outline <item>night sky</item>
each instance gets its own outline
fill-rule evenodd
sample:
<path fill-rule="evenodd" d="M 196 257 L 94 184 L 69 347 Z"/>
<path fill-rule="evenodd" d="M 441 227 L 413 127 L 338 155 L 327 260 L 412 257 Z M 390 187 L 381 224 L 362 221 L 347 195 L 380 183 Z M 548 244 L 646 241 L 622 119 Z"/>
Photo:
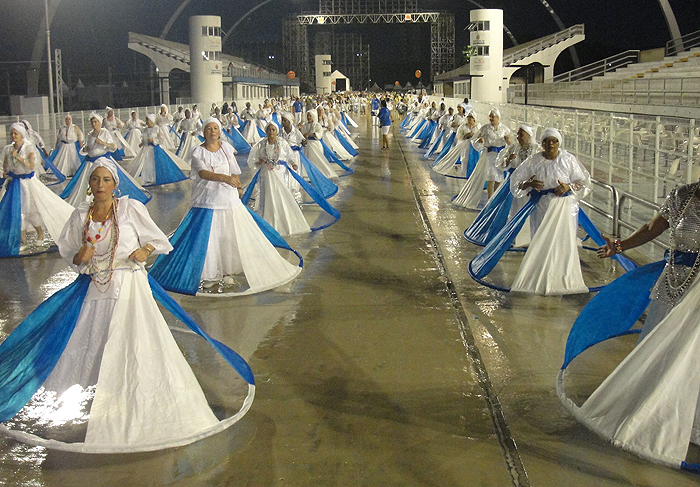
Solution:
<path fill-rule="evenodd" d="M 51 27 L 52 48 L 63 49 L 64 70 L 69 67 L 74 84 L 78 77 L 88 82 L 102 78 L 110 65 L 118 79 L 135 79 L 147 66 L 147 58 L 127 49 L 127 32 L 132 31 L 158 37 L 166 23 L 179 4 L 181 0 L 62 0 Z M 663 47 L 670 36 L 657 0 L 632 0 L 622 1 L 600 0 L 548 0 L 566 26 L 586 23 L 587 39 L 576 47 L 583 65 L 627 49 L 645 49 Z M 372 70 L 371 77 L 381 85 L 399 80 L 403 84 L 416 81 L 411 74 L 417 69 L 430 73 L 429 29 L 427 25 L 373 25 L 363 29 L 371 45 Z M 9 0 L 0 0 L 3 14 L 0 18 L 0 30 L 3 34 L 3 48 L 0 53 L 0 96 L 7 94 L 6 79 L 11 78 L 11 92 L 22 91 L 16 65 L 7 65 L 6 61 L 29 61 L 44 10 L 42 0 L 22 0 L 11 5 Z M 503 8 L 504 22 L 519 42 L 523 43 L 559 30 L 550 15 L 538 0 L 479 0 L 480 4 L 488 8 Z M 260 8 L 239 26 L 235 35 L 251 40 L 275 41 L 281 39 L 281 20 L 292 13 L 318 11 L 318 1 L 290 0 L 276 0 Z M 187 22 L 190 15 L 212 14 L 222 16 L 222 29 L 226 29 L 261 0 L 193 0 L 178 19 L 166 38 L 187 44 Z M 459 54 L 469 38 L 465 28 L 468 23 L 470 9 L 478 7 L 466 0 L 418 0 L 419 9 L 425 11 L 439 10 L 453 12 L 456 17 L 456 49 Z M 700 18 L 695 0 L 671 0 L 682 34 L 700 30 Z M 555 67 L 557 73 L 573 68 L 569 55 L 564 53 Z M 511 47 L 510 38 L 504 36 L 505 48 Z M 231 45 L 226 44 L 223 51 L 231 53 Z"/>

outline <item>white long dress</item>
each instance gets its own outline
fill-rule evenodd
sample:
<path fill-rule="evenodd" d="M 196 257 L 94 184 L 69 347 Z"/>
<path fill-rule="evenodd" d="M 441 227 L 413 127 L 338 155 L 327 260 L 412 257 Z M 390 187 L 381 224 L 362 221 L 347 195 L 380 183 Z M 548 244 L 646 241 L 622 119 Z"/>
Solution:
<path fill-rule="evenodd" d="M 503 170 L 496 167 L 495 163 L 498 153 L 493 150 L 488 150 L 491 148 L 503 147 L 507 144 L 506 137 L 510 136 L 511 130 L 501 122 L 495 127 L 490 123 L 481 127 L 479 131 L 475 136 L 475 139 L 483 138 L 484 153 L 488 163 L 487 168 L 487 181 L 491 181 L 502 182 L 504 179 Z"/>
<path fill-rule="evenodd" d="M 529 218 L 532 240 L 519 269 L 511 289 L 515 291 L 529 292 L 547 295 L 586 293 L 588 289 L 583 280 L 578 253 L 578 242 L 577 235 L 579 202 L 590 190 L 591 185 L 589 173 L 571 153 L 561 150 L 553 160 L 546 159 L 541 151 L 526 160 L 510 177 L 511 190 L 515 197 L 525 197 L 531 189 L 521 189 L 522 183 L 534 175 L 535 179 L 543 182 L 545 190 L 556 188 L 560 182 L 570 184 L 571 194 L 561 198 L 551 193 L 542 196 Z"/>
<path fill-rule="evenodd" d="M 115 116 L 111 120 L 105 116 L 102 126 L 111 133 L 116 147 L 123 150 L 125 158 L 133 158 L 136 156 L 136 152 L 121 134 L 120 129 L 123 125 L 121 121 Z"/>
<path fill-rule="evenodd" d="M 57 238 L 72 212 L 72 207 L 39 181 L 35 173 L 31 178 L 23 178 L 19 180 L 21 200 L 21 231 L 31 230 L 35 227 L 44 227 L 52 238 Z M 19 175 L 29 174 L 33 172 L 26 164 L 31 152 L 35 154 L 35 166 L 39 165 L 40 158 L 30 141 L 25 140 L 16 158 L 11 155 L 15 145 L 11 144 L 4 147 L 2 154 L 3 167 L 9 172 Z M 0 202 L 5 196 L 7 187 L 10 183 L 9 178 L 0 190 Z M 19 161 L 18 157 L 24 160 L 24 164 Z"/>
<path fill-rule="evenodd" d="M 162 143 L 163 137 L 160 127 L 153 127 L 144 129 L 142 133 L 142 146 L 137 156 L 132 163 L 129 172 L 132 177 L 136 178 L 140 178 L 144 185 L 151 185 L 156 183 L 156 173 L 154 151 L 154 146 Z M 190 170 L 190 165 L 172 152 L 165 148 L 163 148 L 168 157 L 177 165 L 180 170 L 185 171 Z"/>
<path fill-rule="evenodd" d="M 57 145 L 58 151 L 53 161 L 54 164 L 59 171 L 67 177 L 71 177 L 77 171 L 80 166 L 81 162 L 75 142 L 78 142 L 82 135 L 79 131 L 78 127 L 73 124 L 69 126 L 64 126 L 59 129 L 57 136 Z"/>
<path fill-rule="evenodd" d="M 466 122 L 461 124 L 455 137 L 457 142 L 450 150 L 432 169 L 439 174 L 450 176 L 457 176 L 464 177 L 466 174 L 468 159 L 474 134 L 479 130 L 480 126 L 477 122 L 472 128 Z M 459 160 L 460 164 L 456 164 Z"/>
<path fill-rule="evenodd" d="M 303 148 L 303 152 L 307 157 L 320 171 L 323 175 L 330 179 L 338 177 L 338 173 L 325 156 L 323 147 L 320 141 L 323 134 L 323 130 L 321 126 L 318 122 L 308 122 L 301 127 L 302 134 L 311 134 L 307 140 L 307 145 Z"/>
<path fill-rule="evenodd" d="M 146 126 L 144 122 L 137 118 L 136 120 L 132 119 L 126 122 L 125 126 L 128 130 L 125 139 L 131 147 L 133 151 L 137 153 L 139 149 L 139 145 L 141 142 L 142 129 Z"/>
<path fill-rule="evenodd" d="M 279 161 L 291 161 L 293 156 L 291 148 L 286 141 L 278 137 L 274 144 L 270 144 L 266 138 L 257 143 L 252 149 L 248 158 L 248 162 L 251 166 L 260 168 L 259 184 L 259 195 L 255 202 L 254 210 L 283 236 L 307 233 L 311 231 L 310 227 L 304 216 L 294 195 L 285 179 L 291 177 L 287 168 L 279 164 Z"/>
<path fill-rule="evenodd" d="M 166 112 L 166 114 L 164 115 L 160 113 L 156 115 L 156 125 L 160 127 L 163 137 L 162 142 L 163 148 L 175 151 L 177 148 L 174 141 L 173 135 L 171 131 L 171 125 L 173 121 L 172 115 Z"/>
<path fill-rule="evenodd" d="M 301 272 L 301 268 L 292 264 L 284 259 L 264 235 L 253 218 L 240 200 L 238 190 L 225 183 L 202 179 L 199 175 L 199 171 L 209 171 L 217 174 L 238 175 L 242 172 L 229 145 L 222 144 L 218 152 L 212 152 L 201 146 L 196 146 L 192 152 L 192 168 L 191 175 L 192 183 L 191 207 L 213 209 L 212 222 L 201 281 L 212 281 L 243 273 L 250 288 L 241 294 L 251 294 L 276 287 L 292 280 Z"/>
<path fill-rule="evenodd" d="M 156 254 L 169 252 L 171 248 L 166 237 L 153 222 L 142 204 L 124 197 L 118 200 L 117 212 L 118 240 L 114 249 L 113 273 L 107 285 L 90 283 L 77 322 L 63 353 L 45 382 L 18 417 L 31 417 L 31 410 L 41 407 L 45 415 L 56 415 L 59 422 L 63 413 L 69 413 L 73 428 L 83 427 L 84 441 L 73 437 L 69 442 L 57 444 L 30 437 L 30 443 L 76 451 L 105 452 L 141 451 L 182 445 L 208 435 L 223 425 L 213 413 L 190 367 L 180 351 L 153 297 L 144 267 L 128 258 L 133 251 L 147 244 L 153 245 Z M 73 266 L 72 259 L 82 245 L 89 204 L 83 204 L 73 212 L 59 239 L 59 250 L 63 258 L 79 273 L 90 273 L 103 267 L 94 258 L 91 265 Z M 90 222 L 87 232 L 94 236 L 102 227 L 104 238 L 95 243 L 96 254 L 109 254 L 114 221 Z"/>

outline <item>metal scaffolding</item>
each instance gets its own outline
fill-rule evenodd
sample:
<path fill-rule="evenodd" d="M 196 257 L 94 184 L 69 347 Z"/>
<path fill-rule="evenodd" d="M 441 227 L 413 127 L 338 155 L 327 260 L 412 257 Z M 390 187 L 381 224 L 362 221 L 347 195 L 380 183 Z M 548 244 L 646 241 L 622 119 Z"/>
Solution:
<path fill-rule="evenodd" d="M 431 23 L 431 80 L 438 74 L 454 69 L 455 65 L 455 30 L 454 15 L 450 14 L 441 14 L 436 21 Z"/>
<path fill-rule="evenodd" d="M 314 84 L 311 77 L 309 54 L 309 44 L 308 39 L 307 26 L 299 23 L 295 17 L 291 17 L 283 20 L 283 54 L 284 70 L 293 70 L 300 81 L 302 91 L 309 91 Z"/>
<path fill-rule="evenodd" d="M 313 54 L 330 54 L 333 62 L 333 69 L 339 71 L 350 79 L 350 86 L 360 89 L 367 86 L 370 78 L 370 45 L 363 42 L 363 36 L 359 33 L 336 33 L 328 31 L 316 33 L 313 44 Z"/>
<path fill-rule="evenodd" d="M 339 14 L 343 15 L 383 13 L 417 12 L 417 0 L 319 0 L 319 14 Z"/>
<path fill-rule="evenodd" d="M 55 49 L 55 71 L 56 99 L 56 112 L 60 113 L 63 112 L 64 88 L 65 84 L 63 80 L 62 71 L 63 71 L 62 64 L 62 53 L 60 49 Z"/>
<path fill-rule="evenodd" d="M 454 69 L 455 63 L 455 23 L 453 14 L 442 12 L 417 12 L 417 0 L 319 0 L 319 13 L 292 16 L 284 21 L 283 36 L 284 67 L 295 71 L 302 84 L 302 90 L 311 88 L 313 77 L 309 51 L 308 26 L 326 26 L 371 23 L 431 23 L 431 79 L 437 74 Z M 362 87 L 369 79 L 369 46 L 357 41 L 357 34 L 333 34 L 329 40 L 324 33 L 319 33 L 320 38 L 316 45 L 322 46 L 324 53 L 315 48 L 315 54 L 331 54 L 335 67 L 349 77 L 353 86 Z M 363 58 L 361 62 L 349 59 L 352 55 Z"/>

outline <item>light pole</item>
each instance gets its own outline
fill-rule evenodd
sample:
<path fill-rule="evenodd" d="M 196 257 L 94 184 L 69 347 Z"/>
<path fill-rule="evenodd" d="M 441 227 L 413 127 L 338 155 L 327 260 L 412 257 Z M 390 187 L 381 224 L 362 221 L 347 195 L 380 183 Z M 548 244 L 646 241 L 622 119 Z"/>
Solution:
<path fill-rule="evenodd" d="M 50 36 L 50 20 L 49 15 L 48 0 L 44 0 L 45 6 L 46 37 L 47 41 L 48 76 L 49 86 L 49 101 L 50 123 L 50 127 L 51 133 L 55 133 L 54 126 L 54 94 L 53 77 L 52 62 Z"/>

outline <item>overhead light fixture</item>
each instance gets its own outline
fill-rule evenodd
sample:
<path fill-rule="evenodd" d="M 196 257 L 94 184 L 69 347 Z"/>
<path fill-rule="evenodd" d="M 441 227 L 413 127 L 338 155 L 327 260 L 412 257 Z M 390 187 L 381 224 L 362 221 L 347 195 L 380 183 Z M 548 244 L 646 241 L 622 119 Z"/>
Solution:
<path fill-rule="evenodd" d="M 318 24 L 324 24 L 325 22 L 325 18 L 322 16 L 318 16 L 317 19 Z"/>

